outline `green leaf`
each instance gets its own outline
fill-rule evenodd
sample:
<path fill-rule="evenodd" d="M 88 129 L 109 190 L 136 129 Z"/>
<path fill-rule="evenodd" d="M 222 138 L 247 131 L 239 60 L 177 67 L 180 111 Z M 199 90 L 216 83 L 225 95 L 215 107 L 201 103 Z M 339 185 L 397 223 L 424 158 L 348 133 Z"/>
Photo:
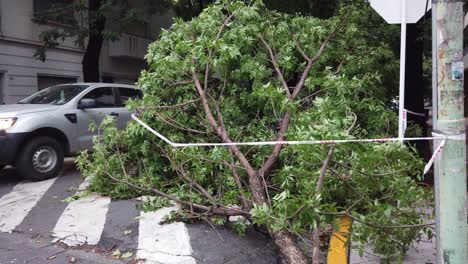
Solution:
<path fill-rule="evenodd" d="M 133 253 L 129 251 L 124 253 L 121 255 L 121 258 L 126 259 L 133 257 Z"/>

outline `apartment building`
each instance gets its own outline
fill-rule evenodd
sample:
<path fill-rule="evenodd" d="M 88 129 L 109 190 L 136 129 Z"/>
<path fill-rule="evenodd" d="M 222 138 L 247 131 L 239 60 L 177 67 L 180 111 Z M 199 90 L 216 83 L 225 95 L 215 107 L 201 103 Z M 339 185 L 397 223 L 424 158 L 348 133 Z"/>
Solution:
<path fill-rule="evenodd" d="M 46 61 L 36 60 L 33 56 L 37 47 L 41 44 L 39 40 L 39 35 L 45 28 L 32 22 L 33 14 L 42 11 L 54 4 L 62 2 L 66 3 L 74 0 L 0 0 L 0 104 L 14 103 L 35 92 L 49 86 L 62 83 L 79 82 L 83 80 L 82 71 L 82 59 L 85 51 L 74 45 L 73 40 L 67 40 L 57 48 L 48 50 Z M 168 12 L 163 15 L 154 15 L 147 24 L 135 26 L 115 42 L 105 41 L 103 45 L 100 57 L 100 69 L 103 82 L 113 82 L 133 84 L 137 79 L 141 70 L 147 67 L 144 58 L 148 45 L 157 38 L 161 29 L 170 26 L 172 19 L 172 13 Z M 141 0 L 136 0 L 131 2 L 137 4 Z"/>

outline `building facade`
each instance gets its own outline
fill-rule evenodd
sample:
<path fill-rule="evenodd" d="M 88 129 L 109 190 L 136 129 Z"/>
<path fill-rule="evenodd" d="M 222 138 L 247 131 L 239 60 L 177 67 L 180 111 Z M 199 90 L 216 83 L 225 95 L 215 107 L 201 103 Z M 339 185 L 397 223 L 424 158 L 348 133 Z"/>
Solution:
<path fill-rule="evenodd" d="M 74 0 L 0 0 L 0 104 L 14 103 L 35 92 L 49 86 L 62 83 L 79 82 L 83 80 L 82 71 L 82 62 L 84 50 L 74 45 L 73 40 L 65 40 L 59 47 L 47 50 L 47 59 L 43 62 L 32 57 L 36 50 L 41 44 L 39 40 L 39 34 L 47 28 L 34 23 L 31 19 L 38 8 L 43 8 L 59 2 L 69 2 Z M 118 41 L 104 41 L 100 56 L 100 68 L 102 81 L 131 84 L 135 83 L 142 69 L 146 68 L 144 57 L 148 44 L 158 37 L 161 28 L 170 26 L 172 19 L 171 11 L 163 15 L 154 15 L 146 25 L 140 25 L 122 36 Z"/>

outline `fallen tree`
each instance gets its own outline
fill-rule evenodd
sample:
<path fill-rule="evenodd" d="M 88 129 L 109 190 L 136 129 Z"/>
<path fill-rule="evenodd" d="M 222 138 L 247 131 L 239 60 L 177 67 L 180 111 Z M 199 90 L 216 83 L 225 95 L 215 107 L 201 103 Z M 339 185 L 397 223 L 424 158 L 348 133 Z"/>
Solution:
<path fill-rule="evenodd" d="M 325 20 L 308 17 L 287 15 L 267 10 L 259 1 L 249 5 L 239 1 L 226 1 L 208 7 L 196 18 L 188 22 L 176 21 L 172 27 L 161 34 L 161 38 L 150 46 L 147 57 L 150 69 L 142 73 L 139 82 L 145 93 L 143 100 L 132 102 L 131 106 L 143 120 L 175 142 L 221 142 L 372 138 L 389 137 L 396 131 L 396 115 L 387 108 L 382 87 L 382 76 L 391 73 L 397 65 L 389 46 L 362 29 L 369 16 L 361 4 L 345 5 L 336 17 Z M 425 226 L 414 207 L 414 202 L 424 200 L 424 191 L 411 179 L 421 173 L 421 162 L 407 146 L 396 143 L 359 143 L 332 145 L 266 146 L 245 146 L 177 148 L 164 144 L 138 124 L 132 122 L 125 131 L 117 131 L 110 118 L 102 124 L 103 136 L 96 144 L 93 153 L 84 152 L 79 159 L 79 166 L 85 175 L 93 175 L 91 189 L 117 197 L 127 197 L 149 194 L 164 198 L 157 203 L 162 206 L 167 199 L 183 206 L 178 217 L 189 219 L 195 218 L 222 224 L 228 216 L 242 216 L 251 221 L 239 223 L 238 230 L 251 223 L 264 229 L 273 239 L 288 263 L 308 263 L 310 259 L 297 240 L 312 231 L 313 262 L 318 263 L 320 256 L 320 232 L 333 225 L 338 216 L 345 215 L 354 219 L 353 240 L 373 244 L 375 252 L 388 256 L 405 251 Z"/>

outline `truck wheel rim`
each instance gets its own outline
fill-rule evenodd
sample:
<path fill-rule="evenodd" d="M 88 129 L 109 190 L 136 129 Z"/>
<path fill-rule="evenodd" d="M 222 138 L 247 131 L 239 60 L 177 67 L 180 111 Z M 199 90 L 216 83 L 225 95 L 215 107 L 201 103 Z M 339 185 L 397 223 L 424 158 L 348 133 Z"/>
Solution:
<path fill-rule="evenodd" d="M 47 146 L 41 146 L 34 152 L 32 157 L 33 165 L 34 169 L 38 171 L 38 172 L 45 173 L 50 171 L 56 166 L 57 162 L 57 154 L 55 150 L 51 147 Z"/>

